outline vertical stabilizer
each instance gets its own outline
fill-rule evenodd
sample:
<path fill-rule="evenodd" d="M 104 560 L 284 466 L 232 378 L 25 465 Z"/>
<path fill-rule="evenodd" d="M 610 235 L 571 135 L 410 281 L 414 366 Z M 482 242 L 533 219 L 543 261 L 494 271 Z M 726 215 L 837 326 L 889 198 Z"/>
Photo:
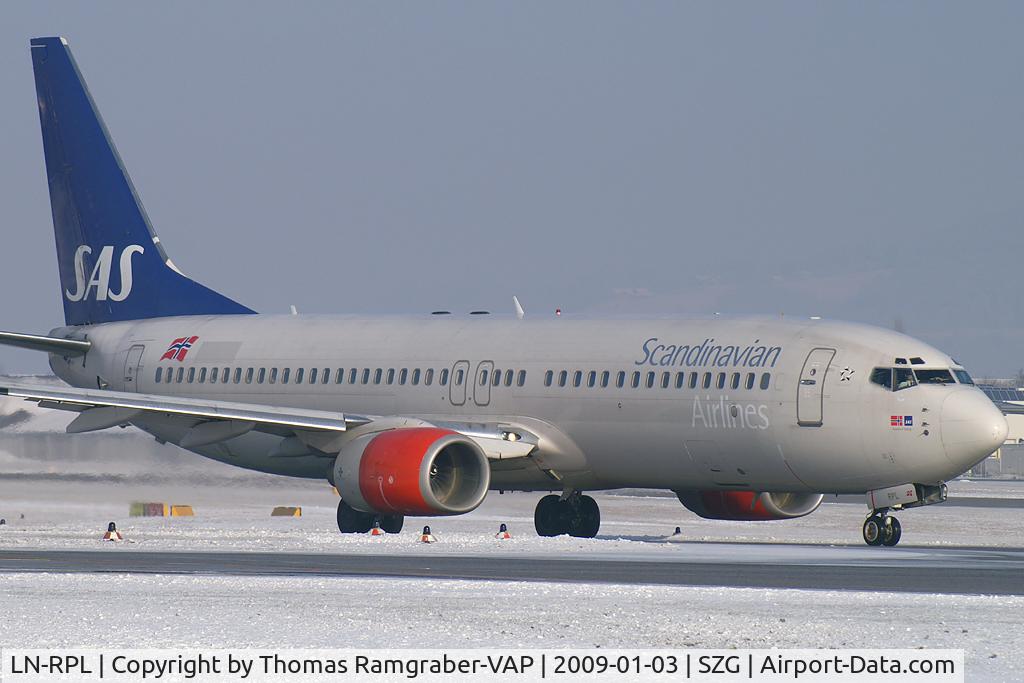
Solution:
<path fill-rule="evenodd" d="M 170 316 L 214 314 L 246 314 L 254 311 L 182 275 L 167 258 L 74 60 L 66 40 L 56 37 L 31 39 L 31 49 L 43 141 L 66 324 L 74 325 Z"/>

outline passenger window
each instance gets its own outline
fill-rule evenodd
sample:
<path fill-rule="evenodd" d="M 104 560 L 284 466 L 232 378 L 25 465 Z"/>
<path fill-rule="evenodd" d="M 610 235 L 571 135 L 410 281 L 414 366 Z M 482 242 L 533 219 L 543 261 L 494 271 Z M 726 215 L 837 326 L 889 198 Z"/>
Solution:
<path fill-rule="evenodd" d="M 713 376 L 711 372 L 705 372 L 704 375 L 702 385 L 705 390 L 711 387 Z"/>
<path fill-rule="evenodd" d="M 518 387 L 524 387 L 526 380 L 526 370 L 520 370 L 518 374 L 517 383 Z"/>
<path fill-rule="evenodd" d="M 316 384 L 318 375 L 318 369 L 312 367 L 309 372 L 309 380 L 308 380 L 310 384 Z"/>
<path fill-rule="evenodd" d="M 770 373 L 767 372 L 762 374 L 760 382 L 760 388 L 763 390 L 767 390 L 770 385 Z"/>
<path fill-rule="evenodd" d="M 895 368 L 893 372 L 894 378 L 895 390 L 897 391 L 917 385 L 916 382 L 913 371 L 909 368 Z"/>
<path fill-rule="evenodd" d="M 278 368 L 270 368 L 269 379 L 269 384 L 276 384 L 278 376 Z"/>
<path fill-rule="evenodd" d="M 218 380 L 218 367 L 214 367 L 210 369 L 209 382 L 215 384 Z"/>
<path fill-rule="evenodd" d="M 370 369 L 364 368 L 362 372 L 361 384 L 365 385 L 369 384 L 370 378 Z"/>
<path fill-rule="evenodd" d="M 684 386 L 686 377 L 684 372 L 677 372 L 675 386 L 678 389 L 682 389 Z"/>
<path fill-rule="evenodd" d="M 740 382 L 740 373 L 737 372 L 732 374 L 731 383 L 731 388 L 735 390 L 739 388 Z"/>
<path fill-rule="evenodd" d="M 399 385 L 405 385 L 407 381 L 408 375 L 408 369 L 402 368 L 399 373 Z"/>
<path fill-rule="evenodd" d="M 671 381 L 671 372 L 663 372 L 662 377 L 661 388 L 669 388 Z"/>
<path fill-rule="evenodd" d="M 428 368 L 425 372 L 424 377 L 424 385 L 429 386 L 432 384 L 434 374 L 434 370 L 432 368 Z"/>
<path fill-rule="evenodd" d="M 198 380 L 199 383 L 205 383 L 208 371 L 209 370 L 205 367 L 200 368 Z"/>
<path fill-rule="evenodd" d="M 601 375 L 601 382 L 600 386 L 603 388 L 607 388 L 609 384 L 610 376 L 610 371 L 603 371 Z"/>
<path fill-rule="evenodd" d="M 392 368 L 387 370 L 386 377 L 386 384 L 391 386 L 394 382 L 395 376 L 395 370 Z"/>
<path fill-rule="evenodd" d="M 576 388 L 580 387 L 582 383 L 583 372 L 578 370 L 574 372 L 573 381 L 573 386 Z"/>
<path fill-rule="evenodd" d="M 329 384 L 330 369 L 328 368 L 323 368 L 321 376 L 321 384 Z"/>
<path fill-rule="evenodd" d="M 646 387 L 651 388 L 654 386 L 656 373 L 653 371 L 647 372 Z"/>
<path fill-rule="evenodd" d="M 565 387 L 567 382 L 567 371 L 564 370 L 559 372 L 559 378 L 558 382 L 560 387 Z"/>
<path fill-rule="evenodd" d="M 290 374 L 290 368 L 283 368 L 282 373 L 281 380 L 282 384 L 287 384 L 289 380 Z"/>
<path fill-rule="evenodd" d="M 154 378 L 155 383 L 161 383 L 161 381 L 163 373 L 163 368 L 159 366 L 156 370 Z"/>
<path fill-rule="evenodd" d="M 377 368 L 374 372 L 373 382 L 376 386 L 380 384 L 383 376 L 383 371 L 381 368 Z"/>
<path fill-rule="evenodd" d="M 501 384 L 502 374 L 502 370 L 495 370 L 492 375 L 492 386 L 497 387 Z"/>
<path fill-rule="evenodd" d="M 225 384 L 229 382 L 230 368 L 228 367 L 223 367 L 221 375 L 221 382 Z"/>
<path fill-rule="evenodd" d="M 344 381 L 345 372 L 343 368 L 338 368 L 335 374 L 335 384 L 342 384 Z"/>
<path fill-rule="evenodd" d="M 871 383 L 874 383 L 888 390 L 892 390 L 892 368 L 874 368 L 869 377 Z"/>
<path fill-rule="evenodd" d="M 510 369 L 506 370 L 504 383 L 506 387 L 511 387 L 513 381 L 514 371 Z"/>
<path fill-rule="evenodd" d="M 640 384 L 641 374 L 639 371 L 635 371 L 632 375 L 631 384 L 632 388 L 638 388 Z"/>
<path fill-rule="evenodd" d="M 176 383 L 182 383 L 184 374 L 184 369 L 183 367 L 179 367 L 176 374 Z"/>
<path fill-rule="evenodd" d="M 596 386 L 597 375 L 596 371 L 590 371 L 588 375 L 588 380 L 587 385 L 590 389 Z"/>
<path fill-rule="evenodd" d="M 419 384 L 420 379 L 421 375 L 421 370 L 417 368 L 412 371 L 411 384 L 415 386 Z"/>
<path fill-rule="evenodd" d="M 464 375 L 464 370 L 460 368 L 455 374 L 455 386 L 462 386 L 465 378 Z"/>
<path fill-rule="evenodd" d="M 748 391 L 749 390 L 753 389 L 755 381 L 755 373 L 748 373 L 746 378 L 745 387 Z"/>
<path fill-rule="evenodd" d="M 254 373 L 254 368 L 250 367 L 251 368 L 247 368 L 245 376 L 245 383 L 251 385 Z"/>
<path fill-rule="evenodd" d="M 187 382 L 191 384 L 194 382 L 195 374 L 195 367 L 189 367 L 187 375 Z"/>
<path fill-rule="evenodd" d="M 544 386 L 549 387 L 552 385 L 553 377 L 553 373 L 552 369 L 545 372 Z"/>
<path fill-rule="evenodd" d="M 295 374 L 294 384 L 302 384 L 304 377 L 304 368 L 297 368 Z"/>
<path fill-rule="evenodd" d="M 357 383 L 358 375 L 358 369 L 352 368 L 349 372 L 349 384 L 355 385 Z"/>
<path fill-rule="evenodd" d="M 439 386 L 447 386 L 449 378 L 449 370 L 446 368 L 440 371 L 439 380 Z"/>
<path fill-rule="evenodd" d="M 699 380 L 699 373 L 694 372 L 690 374 L 689 383 L 689 388 L 694 389 L 696 388 Z"/>
<path fill-rule="evenodd" d="M 616 388 L 623 388 L 625 384 L 625 379 L 626 375 L 625 371 L 619 371 L 616 376 Z"/>
<path fill-rule="evenodd" d="M 260 368 L 257 374 L 257 384 L 263 384 L 265 380 L 265 375 L 266 371 L 265 368 Z"/>
<path fill-rule="evenodd" d="M 488 369 L 482 369 L 479 374 L 479 382 L 480 386 L 486 386 L 488 379 Z"/>
<path fill-rule="evenodd" d="M 717 388 L 722 389 L 725 387 L 726 381 L 726 373 L 720 371 L 717 378 Z"/>

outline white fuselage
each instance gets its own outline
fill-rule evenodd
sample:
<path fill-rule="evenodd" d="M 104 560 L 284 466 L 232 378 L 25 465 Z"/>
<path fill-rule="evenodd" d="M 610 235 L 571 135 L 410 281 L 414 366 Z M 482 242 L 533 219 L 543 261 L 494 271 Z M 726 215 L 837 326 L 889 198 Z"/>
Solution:
<path fill-rule="evenodd" d="M 111 389 L 380 416 L 413 416 L 428 421 L 504 423 L 539 436 L 539 449 L 530 457 L 492 463 L 492 489 L 526 490 L 638 487 L 680 490 L 743 489 L 758 491 L 860 492 L 908 482 L 937 483 L 960 474 L 996 448 L 1006 420 L 978 388 L 965 383 L 921 384 L 895 392 L 868 380 L 873 370 L 917 358 L 912 370 L 960 368 L 948 355 L 905 335 L 864 325 L 762 318 L 686 320 L 504 320 L 487 316 L 399 318 L 240 315 L 168 318 L 59 329 L 53 334 L 87 338 L 94 346 L 84 358 L 50 357 L 54 371 L 73 386 Z M 254 432 L 194 451 L 237 466 L 290 476 L 327 478 L 333 462 L 323 454 L 283 456 L 275 451 L 281 436 Z M 177 443 L 191 425 L 145 418 L 134 422 L 161 440 Z M 183 354 L 165 357 L 174 340 L 197 338 Z"/>

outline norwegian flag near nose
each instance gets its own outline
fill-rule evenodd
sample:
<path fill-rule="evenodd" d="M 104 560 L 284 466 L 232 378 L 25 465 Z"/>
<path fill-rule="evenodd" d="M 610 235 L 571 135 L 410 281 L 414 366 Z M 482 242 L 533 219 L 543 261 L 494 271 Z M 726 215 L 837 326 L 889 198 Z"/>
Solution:
<path fill-rule="evenodd" d="M 189 337 L 182 337 L 174 340 L 168 348 L 166 352 L 161 356 L 160 360 L 172 360 L 183 361 L 192 345 L 198 341 L 198 336 L 193 336 Z"/>

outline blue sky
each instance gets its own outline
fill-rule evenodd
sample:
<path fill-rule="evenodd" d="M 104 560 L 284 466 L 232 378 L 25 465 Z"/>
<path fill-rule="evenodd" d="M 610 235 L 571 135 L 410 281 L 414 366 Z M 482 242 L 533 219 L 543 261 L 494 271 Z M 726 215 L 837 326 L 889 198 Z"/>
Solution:
<path fill-rule="evenodd" d="M 5 242 L 0 264 L 6 284 L 0 329 L 45 332 L 62 320 L 28 42 L 35 35 L 66 36 L 170 257 L 189 275 L 260 311 L 419 313 L 435 309 L 511 311 L 511 295 L 518 294 L 530 315 L 669 315 L 776 313 L 825 316 L 903 328 L 961 359 L 975 374 L 1009 375 L 1024 365 L 1024 302 L 1014 292 L 1024 240 L 1024 90 L 1020 86 L 1024 5 L 1017 3 L 658 3 L 103 3 L 5 3 L 0 29 L 0 176 Z M 0 370 L 31 372 L 46 368 L 38 354 L 0 349 Z"/>

